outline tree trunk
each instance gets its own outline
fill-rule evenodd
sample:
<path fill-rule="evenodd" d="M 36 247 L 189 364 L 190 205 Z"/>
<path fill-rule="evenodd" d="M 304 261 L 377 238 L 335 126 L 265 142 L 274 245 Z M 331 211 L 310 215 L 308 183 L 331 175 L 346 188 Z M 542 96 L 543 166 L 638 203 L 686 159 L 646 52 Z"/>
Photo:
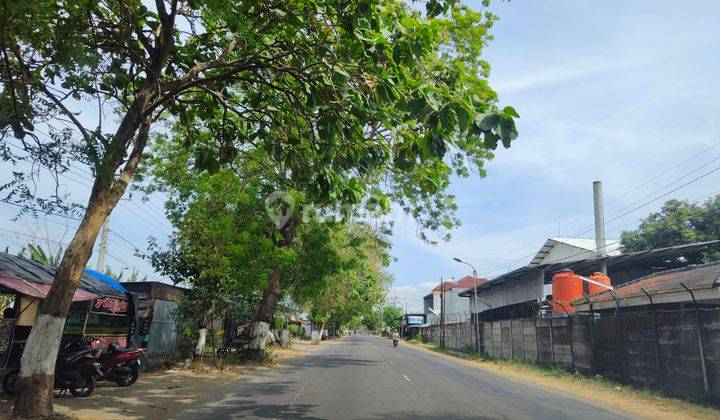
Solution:
<path fill-rule="evenodd" d="M 73 238 L 69 244 L 56 271 L 52 286 L 39 308 L 37 320 L 30 333 L 21 360 L 21 367 L 14 409 L 14 417 L 33 418 L 51 415 L 53 408 L 52 401 L 55 363 L 66 317 L 74 294 L 81 279 L 84 269 L 92 254 L 92 250 L 103 223 L 124 193 L 135 172 L 147 140 L 150 124 L 149 120 L 142 124 L 132 151 L 119 177 L 115 178 L 113 169 L 110 180 L 100 174 L 96 177 L 84 216 Z M 122 164 L 123 156 L 119 156 L 116 168 Z"/>
<path fill-rule="evenodd" d="M 206 342 L 207 329 L 208 328 L 204 327 L 199 329 L 199 337 L 195 349 L 195 356 L 196 360 L 202 361 L 202 359 Z"/>
<path fill-rule="evenodd" d="M 260 307 L 250 330 L 250 340 L 249 347 L 251 350 L 260 351 L 264 350 L 270 330 L 270 324 L 276 307 L 280 292 L 281 267 L 277 264 L 264 291 Z"/>
<path fill-rule="evenodd" d="M 91 255 L 93 246 L 102 225 L 110 210 L 111 200 L 91 196 L 91 203 L 73 239 L 70 243 L 56 272 L 53 284 L 46 298 L 39 308 L 37 320 L 30 333 L 21 360 L 21 366 L 14 412 L 14 416 L 31 418 L 50 415 L 52 411 L 53 379 L 55 364 L 66 316 L 73 296 L 82 276 L 83 270 Z M 101 197 L 107 195 L 100 192 Z"/>
<path fill-rule="evenodd" d="M 261 304 L 250 330 L 250 338 L 249 349 L 256 351 L 262 351 L 265 347 L 270 328 L 270 324 L 276 308 L 280 293 L 280 281 L 282 268 L 277 264 L 263 293 Z M 283 228 L 281 228 L 282 239 L 280 245 L 282 247 L 287 247 L 291 245 L 295 234 L 295 229 L 298 222 L 295 218 L 291 217 Z"/>

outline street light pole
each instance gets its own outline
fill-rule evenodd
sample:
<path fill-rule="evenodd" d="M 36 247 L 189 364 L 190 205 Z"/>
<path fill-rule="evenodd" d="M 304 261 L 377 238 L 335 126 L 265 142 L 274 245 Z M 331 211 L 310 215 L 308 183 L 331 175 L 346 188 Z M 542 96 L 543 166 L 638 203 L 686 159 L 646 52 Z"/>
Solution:
<path fill-rule="evenodd" d="M 476 338 L 476 351 L 479 352 L 480 348 L 480 340 L 479 333 L 480 335 L 479 322 L 478 298 L 477 295 L 478 277 L 476 269 L 473 265 L 458 258 L 454 256 L 453 260 L 460 263 L 468 265 L 472 269 L 474 281 L 474 302 L 475 316 Z"/>

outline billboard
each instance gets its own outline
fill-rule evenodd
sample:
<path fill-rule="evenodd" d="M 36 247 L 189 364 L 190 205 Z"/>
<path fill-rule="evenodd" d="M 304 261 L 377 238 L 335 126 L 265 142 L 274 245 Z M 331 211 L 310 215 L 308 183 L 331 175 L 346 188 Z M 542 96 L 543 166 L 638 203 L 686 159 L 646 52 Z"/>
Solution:
<path fill-rule="evenodd" d="M 424 321 L 424 316 L 420 315 L 408 315 L 406 319 L 407 325 L 420 325 L 424 324 L 425 320 Z"/>

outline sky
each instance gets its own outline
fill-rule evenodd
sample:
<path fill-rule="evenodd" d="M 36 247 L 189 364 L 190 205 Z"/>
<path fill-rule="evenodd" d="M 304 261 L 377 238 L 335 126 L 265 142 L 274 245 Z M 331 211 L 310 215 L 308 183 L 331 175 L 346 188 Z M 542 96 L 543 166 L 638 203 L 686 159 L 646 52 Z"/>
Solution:
<path fill-rule="evenodd" d="M 490 83 L 499 95 L 501 106 L 512 105 L 522 117 L 518 121 L 519 136 L 510 149 L 498 149 L 495 159 L 487 163 L 487 178 L 455 179 L 450 190 L 456 197 L 462 223 L 449 242 L 430 247 L 417 237 L 415 221 L 398 216 L 392 240 L 394 262 L 388 267 L 395 280 L 387 295 L 390 301 L 413 310 L 422 309 L 422 299 L 441 279 L 459 278 L 471 273 L 468 267 L 452 261 L 453 256 L 473 263 L 481 276 L 489 279 L 526 264 L 547 238 L 557 236 L 593 237 L 592 181 L 603 181 L 608 239 L 618 238 L 621 231 L 637 227 L 638 221 L 670 198 L 701 200 L 720 191 L 720 171 L 702 176 L 720 166 L 720 78 L 720 27 L 715 20 L 720 14 L 720 1 L 581 1 L 495 0 L 490 9 L 500 17 L 493 30 L 494 39 L 486 48 L 485 57 L 492 67 Z M 163 215 L 163 196 L 152 196 L 145 202 L 139 194 L 128 195 L 112 213 L 107 263 L 116 273 L 124 270 L 126 277 L 133 267 L 150 280 L 162 280 L 145 261 L 135 256 L 135 248 L 145 249 L 149 235 L 163 240 L 173 230 Z M 69 241 L 77 222 L 53 216 L 36 219 L 25 216 L 13 221 L 18 209 L 0 202 L 0 247 L 16 251 L 17 246 L 34 238 L 48 245 Z M 85 169 L 78 167 L 60 180 L 64 190 L 80 203 L 88 198 L 90 180 Z M 481 1 L 470 1 L 471 6 L 479 9 Z M 50 179 L 37 188 L 50 188 Z"/>
<path fill-rule="evenodd" d="M 470 268 L 452 261 L 455 256 L 475 265 L 480 277 L 491 278 L 528 263 L 547 238 L 557 236 L 593 238 L 592 181 L 603 181 L 607 239 L 618 239 L 621 231 L 636 228 L 638 221 L 670 198 L 696 200 L 720 191 L 720 171 L 710 174 L 657 200 L 652 200 L 720 166 L 720 147 L 713 148 L 656 179 L 652 179 L 720 142 L 720 28 L 715 18 L 720 15 L 720 1 L 559 1 L 514 0 L 493 2 L 490 9 L 501 18 L 492 30 L 494 38 L 483 54 L 492 67 L 490 84 L 499 95 L 501 105 L 512 105 L 520 115 L 518 122 L 519 137 L 508 150 L 497 150 L 496 158 L 487 164 L 487 178 L 456 179 L 450 191 L 456 195 L 462 226 L 453 233 L 453 240 L 431 247 L 416 238 L 414 222 L 404 220 L 394 233 L 392 254 L 397 260 L 389 267 L 396 280 L 389 294 L 390 301 L 416 310 L 422 308 L 421 296 L 428 294 L 441 278 L 460 278 L 471 273 Z M 647 205 L 614 220 L 610 219 L 646 203 Z M 477 9 L 480 1 L 468 3 Z"/>

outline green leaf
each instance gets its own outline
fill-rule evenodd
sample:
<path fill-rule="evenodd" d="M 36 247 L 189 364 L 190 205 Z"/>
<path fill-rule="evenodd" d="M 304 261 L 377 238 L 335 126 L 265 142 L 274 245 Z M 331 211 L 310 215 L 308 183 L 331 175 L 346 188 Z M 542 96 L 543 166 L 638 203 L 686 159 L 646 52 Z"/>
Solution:
<path fill-rule="evenodd" d="M 443 128 L 449 131 L 453 131 L 457 122 L 457 118 L 454 110 L 450 107 L 446 107 L 441 110 L 439 115 L 441 124 Z"/>
<path fill-rule="evenodd" d="M 520 117 L 516 110 L 511 106 L 507 106 L 503 108 L 503 114 L 507 117 L 509 117 L 520 118 Z"/>
<path fill-rule="evenodd" d="M 427 148 L 433 156 L 440 158 L 444 157 L 447 150 L 445 142 L 442 137 L 438 132 L 433 134 L 429 134 L 425 136 L 425 140 L 427 144 Z"/>
<path fill-rule="evenodd" d="M 510 119 L 503 119 L 499 125 L 497 129 L 498 134 L 505 148 L 509 148 L 511 144 L 512 140 L 516 139 L 518 135 L 515 125 L 514 120 Z"/>
<path fill-rule="evenodd" d="M 479 128 L 479 129 L 484 130 L 491 130 L 495 128 L 501 121 L 501 117 L 496 114 L 492 113 L 486 113 L 484 114 L 480 114 L 475 117 L 475 122 Z"/>
<path fill-rule="evenodd" d="M 457 121 L 460 129 L 463 132 L 467 131 L 469 122 L 470 115 L 466 108 L 462 105 L 458 103 L 452 105 L 455 112 L 457 117 Z"/>
<path fill-rule="evenodd" d="M 484 143 L 485 147 L 491 150 L 495 150 L 497 147 L 499 136 L 494 133 L 491 131 L 485 131 L 484 134 Z"/>

